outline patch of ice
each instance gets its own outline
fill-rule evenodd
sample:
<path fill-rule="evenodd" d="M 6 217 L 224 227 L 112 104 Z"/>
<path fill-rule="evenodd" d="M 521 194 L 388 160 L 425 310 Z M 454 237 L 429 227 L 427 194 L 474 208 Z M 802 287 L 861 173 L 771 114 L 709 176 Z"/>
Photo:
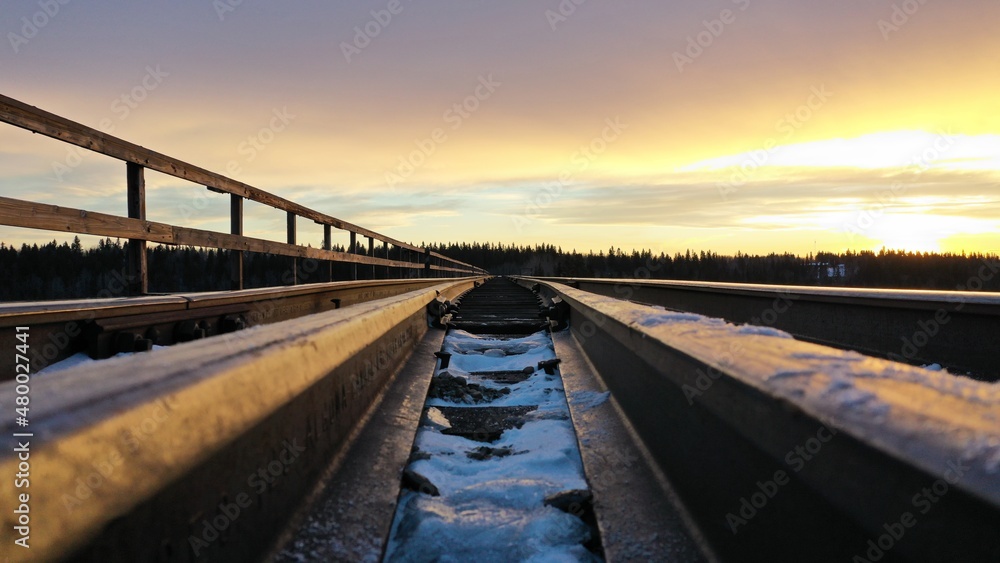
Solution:
<path fill-rule="evenodd" d="M 770 327 L 751 325 L 741 325 L 736 328 L 736 333 L 743 335 L 754 335 L 767 336 L 788 339 L 793 339 L 792 335 L 786 332 Z"/>
<path fill-rule="evenodd" d="M 86 365 L 103 360 L 98 360 L 92 359 L 86 352 L 79 352 L 62 360 L 55 362 L 36 372 L 34 375 L 50 375 L 53 373 L 59 372 L 74 368 L 82 365 Z M 134 355 L 139 351 L 134 353 L 121 353 L 111 356 L 115 358 Z M 165 346 L 153 345 L 153 350 L 168 348 Z"/>
<path fill-rule="evenodd" d="M 482 371 L 503 371 L 510 370 L 517 371 L 529 366 L 535 367 L 539 361 L 556 357 L 553 346 L 544 331 L 527 337 L 506 339 L 477 337 L 463 331 L 451 331 L 445 341 L 443 351 L 452 354 L 449 366 L 465 372 Z"/>
<path fill-rule="evenodd" d="M 817 372 L 812 370 L 782 370 L 774 373 L 767 377 L 767 381 L 770 382 L 786 379 L 801 378 L 799 377 L 806 378 L 816 375 Z"/>
<path fill-rule="evenodd" d="M 724 319 L 711 317 L 693 313 L 668 311 L 660 307 L 645 306 L 621 312 L 626 322 L 647 328 L 654 328 L 667 325 L 690 326 L 687 334 L 696 334 L 700 331 L 708 329 L 726 329 L 733 334 L 746 335 L 756 335 L 788 339 L 794 338 L 789 333 L 766 326 L 750 325 L 733 325 Z"/>
<path fill-rule="evenodd" d="M 865 356 L 853 351 L 831 351 L 831 353 L 795 352 L 790 354 L 790 358 L 802 360 L 813 360 L 825 362 L 833 361 L 848 362 L 855 362 L 864 360 Z"/>
<path fill-rule="evenodd" d="M 426 420 L 430 427 L 440 430 L 451 428 L 450 422 L 438 408 L 432 408 L 427 409 Z"/>
<path fill-rule="evenodd" d="M 709 326 L 725 326 L 725 320 L 713 318 L 691 313 L 673 312 L 659 312 L 652 309 L 648 311 L 631 311 L 630 319 L 627 319 L 632 323 L 649 328 L 670 324 L 691 323 L 697 323 Z"/>
<path fill-rule="evenodd" d="M 838 393 L 837 398 L 838 403 L 843 407 L 853 407 L 869 403 L 873 401 L 877 401 L 877 397 L 871 393 L 852 388 Z"/>
<path fill-rule="evenodd" d="M 35 375 L 46 375 L 83 365 L 89 364 L 98 361 L 89 357 L 87 353 L 83 352 L 79 352 L 60 361 L 55 362 L 36 372 Z"/>
<path fill-rule="evenodd" d="M 840 392 L 854 388 L 853 384 L 851 381 L 844 379 L 835 379 L 828 384 L 827 391 L 829 393 L 833 393 Z"/>
<path fill-rule="evenodd" d="M 588 527 L 577 518 L 554 508 L 541 505 L 529 510 L 498 508 L 490 503 L 470 502 L 455 506 L 440 498 L 408 492 L 401 497 L 398 518 L 393 530 L 395 541 L 391 542 L 384 559 L 389 562 L 417 562 L 434 561 L 449 562 L 472 561 L 593 561 L 597 559 L 582 546 L 589 536 Z"/>

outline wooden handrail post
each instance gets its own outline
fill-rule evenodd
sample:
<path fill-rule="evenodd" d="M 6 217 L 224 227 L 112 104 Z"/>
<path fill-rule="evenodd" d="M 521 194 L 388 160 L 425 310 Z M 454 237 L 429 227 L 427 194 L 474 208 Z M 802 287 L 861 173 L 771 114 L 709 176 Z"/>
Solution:
<path fill-rule="evenodd" d="M 332 227 L 328 224 L 324 224 L 324 244 L 323 248 L 328 251 L 332 250 Z M 333 267 L 333 261 L 327 261 L 328 282 L 334 282 Z"/>
<path fill-rule="evenodd" d="M 349 253 L 356 254 L 357 233 L 352 231 L 350 233 L 350 246 Z M 358 280 L 358 273 L 357 262 L 352 263 L 352 280 Z"/>
<path fill-rule="evenodd" d="M 374 257 L 374 238 L 368 236 L 368 253 L 369 257 Z M 371 269 L 371 279 L 375 279 L 376 275 L 376 267 L 373 263 Z"/>
<path fill-rule="evenodd" d="M 296 244 L 296 214 L 289 211 L 287 214 L 287 244 Z M 298 257 L 292 257 L 292 285 L 299 285 L 298 266 Z"/>
<path fill-rule="evenodd" d="M 388 241 L 383 241 L 384 252 L 385 254 L 385 259 L 388 260 L 390 259 L 390 246 Z M 390 268 L 387 264 L 385 267 L 385 278 L 390 280 L 391 276 L 391 272 Z"/>
<path fill-rule="evenodd" d="M 146 252 L 146 240 L 129 239 L 127 246 L 127 268 L 128 294 L 134 296 L 148 294 L 148 268 Z M 127 161 L 127 195 L 128 217 L 145 221 L 146 217 L 144 171 L 143 166 Z"/>
<path fill-rule="evenodd" d="M 243 265 L 243 250 L 230 250 L 230 290 L 240 290 L 244 288 Z M 244 202 L 242 197 L 231 193 L 231 234 L 241 236 L 243 235 L 243 216 Z"/>

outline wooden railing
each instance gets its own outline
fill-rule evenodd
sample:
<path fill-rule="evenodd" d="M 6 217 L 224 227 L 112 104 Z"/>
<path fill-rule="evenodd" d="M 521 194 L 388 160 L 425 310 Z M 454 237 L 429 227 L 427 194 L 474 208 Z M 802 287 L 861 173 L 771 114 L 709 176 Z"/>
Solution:
<path fill-rule="evenodd" d="M 486 273 L 482 269 L 395 239 L 317 211 L 255 187 L 151 150 L 5 96 L 0 95 L 0 121 L 126 162 L 128 213 L 126 217 L 4 197 L 0 197 L 0 225 L 128 239 L 128 269 L 131 295 L 147 293 L 149 275 L 146 257 L 146 242 L 204 247 L 231 250 L 231 289 L 243 289 L 243 251 L 273 254 L 328 262 L 332 282 L 332 262 L 353 263 L 352 278 L 357 279 L 357 264 L 394 268 L 402 271 L 421 270 L 449 275 L 477 275 Z M 145 187 L 144 172 L 146 168 L 201 185 L 212 191 L 231 194 L 231 233 L 226 233 L 183 227 L 146 220 Z M 245 199 L 287 212 L 287 243 L 243 236 L 243 205 Z M 324 243 L 321 249 L 297 245 L 297 218 L 309 219 L 324 227 Z M 348 252 L 333 251 L 332 246 L 332 228 L 351 233 Z M 368 254 L 358 254 L 358 235 L 368 238 Z M 401 260 L 390 259 L 390 246 L 398 248 Z M 381 242 L 385 257 L 376 257 L 375 241 Z"/>

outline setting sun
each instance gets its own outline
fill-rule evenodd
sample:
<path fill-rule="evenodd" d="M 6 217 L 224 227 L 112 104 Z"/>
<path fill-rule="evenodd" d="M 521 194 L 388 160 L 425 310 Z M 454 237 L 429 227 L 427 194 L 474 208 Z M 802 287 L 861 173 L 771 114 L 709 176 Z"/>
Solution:
<path fill-rule="evenodd" d="M 931 219 L 927 216 L 908 214 L 898 214 L 885 217 L 878 225 L 872 227 L 869 235 L 879 242 L 877 247 L 892 250 L 901 250 L 913 252 L 941 252 L 941 239 L 946 235 L 934 229 L 930 229 Z"/>

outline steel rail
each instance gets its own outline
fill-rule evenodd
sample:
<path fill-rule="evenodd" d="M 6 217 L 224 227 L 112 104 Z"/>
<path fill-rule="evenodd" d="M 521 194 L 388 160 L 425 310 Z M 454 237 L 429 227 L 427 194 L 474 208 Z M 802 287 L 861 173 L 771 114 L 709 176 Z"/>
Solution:
<path fill-rule="evenodd" d="M 940 364 L 953 372 L 988 381 L 1000 381 L 1000 362 L 996 353 L 1000 348 L 1000 294 L 987 292 L 862 289 L 631 279 L 541 278 L 601 295 L 727 319 L 732 322 L 772 327 L 790 333 L 799 339 L 917 365 Z M 984 264 L 984 275 L 992 275 L 991 265 Z"/>
<path fill-rule="evenodd" d="M 0 345 L 14 350 L 18 326 L 30 326 L 33 344 L 29 351 L 33 372 L 79 352 L 86 352 L 94 359 L 107 358 L 116 353 L 143 350 L 154 345 L 160 346 L 227 333 L 258 325 L 273 323 L 393 296 L 437 285 L 447 280 L 439 278 L 415 278 L 399 280 L 379 280 L 317 283 L 272 288 L 120 298 L 39 302 L 0 303 Z M 0 366 L 0 382 L 15 378 L 14 364 Z"/>

